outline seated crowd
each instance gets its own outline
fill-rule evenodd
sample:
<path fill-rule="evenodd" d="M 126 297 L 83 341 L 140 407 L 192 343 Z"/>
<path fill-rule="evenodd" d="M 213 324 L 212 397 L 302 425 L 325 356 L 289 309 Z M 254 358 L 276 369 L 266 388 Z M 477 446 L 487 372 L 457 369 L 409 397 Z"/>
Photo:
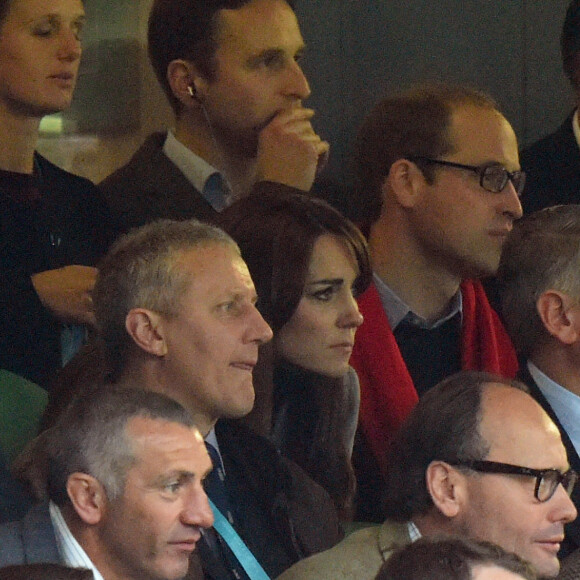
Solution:
<path fill-rule="evenodd" d="M 97 580 L 341 580 L 504 579 L 577 578 L 580 560 L 579 487 L 580 454 L 580 205 L 555 206 L 524 216 L 520 198 L 526 181 L 513 128 L 490 95 L 464 85 L 422 84 L 384 97 L 366 117 L 356 138 L 354 186 L 329 204 L 336 192 L 320 178 L 330 146 L 312 128 L 313 110 L 303 107 L 311 89 L 298 61 L 305 47 L 291 0 L 153 0 L 148 23 L 149 58 L 175 114 L 175 127 L 150 136 L 129 162 L 98 186 L 55 167 L 35 151 L 41 117 L 69 106 L 77 79 L 85 14 L 82 0 L 0 0 L 0 136 L 0 253 L 3 332 L 0 347 L 0 578 L 93 578 Z M 577 27 L 580 47 L 580 1 L 572 0 L 566 17 L 563 51 Z"/>

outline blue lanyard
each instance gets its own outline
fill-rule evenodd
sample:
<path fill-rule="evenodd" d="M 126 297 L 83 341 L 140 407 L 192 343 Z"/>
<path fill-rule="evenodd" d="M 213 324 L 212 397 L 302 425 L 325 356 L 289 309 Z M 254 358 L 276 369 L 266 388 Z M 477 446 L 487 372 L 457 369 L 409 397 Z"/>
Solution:
<path fill-rule="evenodd" d="M 251 580 L 271 580 L 254 556 L 234 529 L 223 514 L 219 511 L 213 502 L 208 498 L 209 503 L 212 509 L 214 516 L 214 528 L 220 535 L 227 544 Z"/>

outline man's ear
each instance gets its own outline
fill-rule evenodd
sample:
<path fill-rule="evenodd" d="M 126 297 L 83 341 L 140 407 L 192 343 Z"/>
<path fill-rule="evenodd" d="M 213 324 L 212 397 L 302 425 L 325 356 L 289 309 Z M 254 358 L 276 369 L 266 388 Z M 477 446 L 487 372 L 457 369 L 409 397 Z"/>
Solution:
<path fill-rule="evenodd" d="M 175 97 L 184 105 L 189 107 L 193 104 L 203 103 L 206 91 L 207 83 L 203 76 L 198 72 L 196 67 L 192 62 L 182 59 L 177 59 L 170 62 L 167 69 L 167 80 Z"/>
<path fill-rule="evenodd" d="M 77 514 L 83 522 L 89 525 L 97 525 L 102 519 L 107 507 L 107 499 L 105 491 L 102 485 L 93 476 L 80 472 L 75 472 L 69 476 L 67 483 L 67 493 Z"/>
<path fill-rule="evenodd" d="M 134 308 L 127 315 L 125 323 L 126 330 L 137 346 L 148 353 L 157 356 L 164 356 L 168 350 L 163 327 L 163 319 L 160 314 L 144 308 Z"/>
<path fill-rule="evenodd" d="M 536 308 L 544 327 L 548 333 L 556 338 L 563 344 L 571 345 L 577 342 L 580 338 L 579 330 L 580 328 L 580 309 L 576 301 L 566 294 L 556 290 L 551 289 L 544 292 L 536 301 Z"/>
<path fill-rule="evenodd" d="M 465 493 L 464 485 L 466 481 L 459 471 L 445 462 L 441 461 L 432 461 L 426 471 L 426 485 L 435 507 L 446 517 L 452 518 L 458 515 L 462 505 Z"/>
<path fill-rule="evenodd" d="M 417 202 L 420 196 L 420 185 L 424 183 L 425 179 L 419 168 L 413 163 L 406 159 L 399 159 L 392 164 L 387 177 L 383 183 L 383 197 L 386 193 L 385 188 L 389 188 L 400 205 L 407 208 L 413 207 Z"/>

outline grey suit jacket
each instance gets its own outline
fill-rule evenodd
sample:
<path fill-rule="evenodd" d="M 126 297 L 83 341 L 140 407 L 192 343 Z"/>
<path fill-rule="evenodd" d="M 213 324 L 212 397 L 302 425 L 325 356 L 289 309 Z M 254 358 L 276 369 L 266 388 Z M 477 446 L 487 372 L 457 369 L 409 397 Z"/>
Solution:
<path fill-rule="evenodd" d="M 410 543 L 410 538 L 407 523 L 399 523 L 386 520 L 382 525 L 365 528 L 351 534 L 333 548 L 300 561 L 284 572 L 277 580 L 374 580 L 383 563 L 387 560 L 395 549 Z"/>
<path fill-rule="evenodd" d="M 36 563 L 63 563 L 59 553 L 47 503 L 42 503 L 33 507 L 21 521 L 7 523 L 0 526 L 0 567 L 10 565 Z"/>

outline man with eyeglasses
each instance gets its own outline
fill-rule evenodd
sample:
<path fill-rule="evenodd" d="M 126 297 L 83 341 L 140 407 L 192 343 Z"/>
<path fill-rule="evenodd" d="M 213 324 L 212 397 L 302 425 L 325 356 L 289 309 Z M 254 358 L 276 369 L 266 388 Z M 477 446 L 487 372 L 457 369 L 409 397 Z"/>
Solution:
<path fill-rule="evenodd" d="M 485 370 L 513 378 L 518 368 L 515 352 L 501 322 L 489 303 L 479 278 L 495 275 L 501 250 L 514 221 L 523 215 L 519 197 L 526 179 L 519 166 L 517 141 L 513 129 L 489 96 L 468 87 L 439 84 L 421 85 L 382 100 L 362 124 L 355 147 L 356 193 L 350 204 L 350 215 L 367 232 L 375 281 L 358 301 L 365 322 L 358 330 L 351 363 L 359 375 L 361 386 L 360 428 L 353 456 L 358 483 L 357 520 L 381 522 L 384 517 L 379 499 L 383 477 L 389 467 L 384 459 L 388 444 L 420 397 L 440 381 L 460 369 Z"/>
<path fill-rule="evenodd" d="M 504 247 L 497 276 L 502 290 L 502 308 L 507 329 L 524 364 L 519 376 L 530 388 L 531 393 L 547 412 L 560 430 L 570 463 L 575 470 L 580 471 L 580 335 L 580 205 L 560 205 L 525 216 L 515 227 Z M 567 527 L 565 540 L 560 555 L 564 556 L 580 546 L 580 522 L 576 521 Z M 580 485 L 572 497 L 576 507 L 580 506 Z"/>
<path fill-rule="evenodd" d="M 423 537 L 445 535 L 465 537 L 493 543 L 529 562 L 541 578 L 556 578 L 560 567 L 558 552 L 564 537 L 564 526 L 576 518 L 577 512 L 569 496 L 577 482 L 577 473 L 570 468 L 559 431 L 546 412 L 527 392 L 527 387 L 520 382 L 477 371 L 461 371 L 444 380 L 422 397 L 395 438 L 388 458 L 390 467 L 384 489 L 386 521 L 380 526 L 366 528 L 352 534 L 332 549 L 302 561 L 285 572 L 278 580 L 373 580 L 382 565 L 397 548 Z"/>

